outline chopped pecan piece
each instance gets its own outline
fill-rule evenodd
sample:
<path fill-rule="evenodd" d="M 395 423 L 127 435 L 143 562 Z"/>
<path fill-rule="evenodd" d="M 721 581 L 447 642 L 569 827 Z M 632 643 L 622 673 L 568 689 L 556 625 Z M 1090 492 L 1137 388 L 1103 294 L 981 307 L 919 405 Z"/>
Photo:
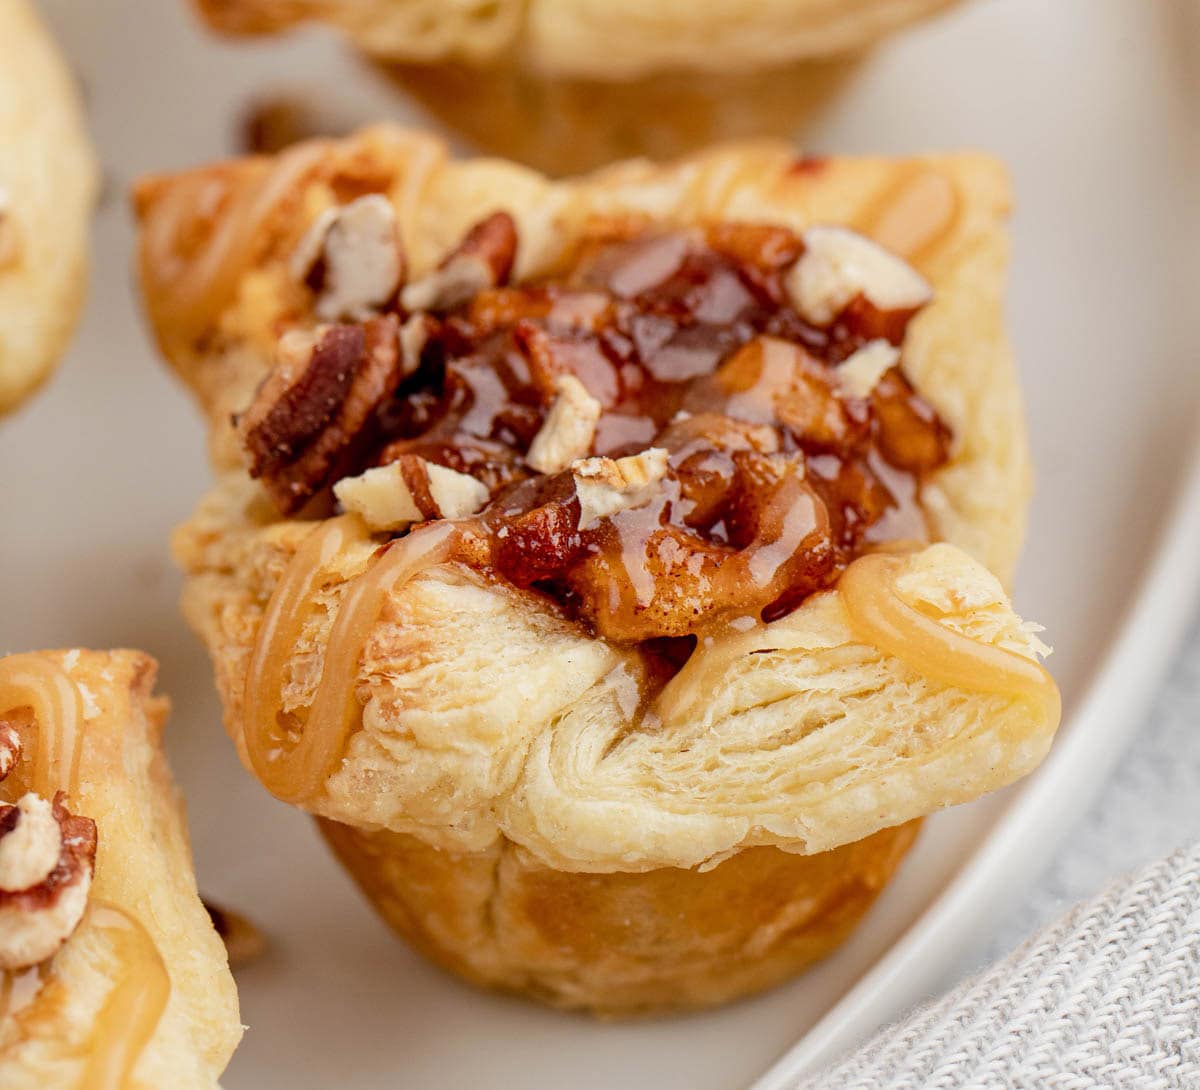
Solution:
<path fill-rule="evenodd" d="M 231 968 L 236 969 L 257 959 L 266 948 L 266 940 L 261 931 L 245 917 L 204 898 L 202 902 L 218 935 L 224 943 Z"/>
<path fill-rule="evenodd" d="M 901 332 L 908 318 L 932 299 L 932 289 L 926 280 L 901 258 L 857 232 L 838 226 L 813 226 L 803 234 L 805 250 L 788 275 L 787 287 L 797 308 L 806 319 L 822 326 L 829 324 L 857 299 L 864 298 L 880 313 L 897 312 L 905 319 L 895 324 Z"/>
<path fill-rule="evenodd" d="M 426 313 L 418 313 L 408 318 L 400 328 L 399 336 L 402 376 L 407 378 L 418 370 L 425 347 L 437 332 L 439 324 L 436 319 Z"/>
<path fill-rule="evenodd" d="M 312 104 L 297 94 L 277 94 L 253 100 L 247 104 L 240 119 L 241 150 L 247 154 L 260 155 L 273 155 L 302 140 L 332 134 L 324 132 Z"/>
<path fill-rule="evenodd" d="M 496 212 L 474 226 L 434 272 L 406 286 L 401 293 L 401 305 L 409 312 L 429 310 L 447 310 L 466 302 L 482 291 L 507 283 L 514 264 L 518 242 L 515 222 L 507 212 Z"/>
<path fill-rule="evenodd" d="M 900 362 L 900 350 L 883 339 L 876 339 L 869 342 L 837 366 L 835 374 L 841 392 L 847 396 L 858 398 L 868 398 L 884 374 Z"/>
<path fill-rule="evenodd" d="M 66 810 L 61 791 L 51 803 L 31 792 L 13 804 L 0 804 L 0 968 L 12 971 L 30 967 L 52 956 L 75 930 L 85 910 L 93 873 L 97 841 L 96 824 L 89 818 L 74 816 Z"/>
<path fill-rule="evenodd" d="M 341 206 L 326 209 L 314 222 L 300 242 L 292 256 L 291 271 L 295 279 L 308 285 L 316 294 L 314 313 L 320 320 L 365 319 L 376 313 L 392 300 L 403 279 L 404 263 L 395 212 L 389 200 L 381 194 L 368 194 Z"/>
<path fill-rule="evenodd" d="M 579 527 L 583 529 L 622 510 L 637 506 L 646 500 L 666 474 L 668 467 L 668 452 L 661 448 L 651 448 L 638 454 L 617 459 L 597 457 L 577 461 L 571 466 L 580 507 Z"/>
<path fill-rule="evenodd" d="M 398 530 L 417 522 L 443 518 L 452 519 L 465 517 L 478 511 L 489 498 L 489 489 L 475 478 L 407 453 L 383 466 L 372 468 L 357 476 L 345 478 L 334 485 L 334 492 L 343 508 L 359 514 L 371 529 L 377 531 Z"/>
<path fill-rule="evenodd" d="M 584 385 L 572 374 L 559 375 L 555 383 L 557 394 L 543 425 L 533 440 L 526 457 L 527 464 L 540 473 L 551 474 L 564 470 L 573 462 L 587 455 L 591 448 L 602 411 L 601 403 L 589 393 Z"/>
<path fill-rule="evenodd" d="M 393 394 L 403 375 L 397 318 L 391 315 L 355 325 L 337 325 L 317 330 L 313 335 L 290 335 L 281 341 L 278 363 L 260 387 L 253 403 L 237 422 L 252 476 L 261 479 L 282 513 L 291 514 L 340 475 L 371 437 L 375 411 Z"/>

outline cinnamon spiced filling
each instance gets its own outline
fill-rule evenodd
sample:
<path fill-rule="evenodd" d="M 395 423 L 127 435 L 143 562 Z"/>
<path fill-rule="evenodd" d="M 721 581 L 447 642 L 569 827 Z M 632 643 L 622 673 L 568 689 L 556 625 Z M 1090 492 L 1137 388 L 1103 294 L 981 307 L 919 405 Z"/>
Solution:
<path fill-rule="evenodd" d="M 462 520 L 451 557 L 512 585 L 544 596 L 601 638 L 638 643 L 673 664 L 685 657 L 690 637 L 743 617 L 770 622 L 836 581 L 852 560 L 885 542 L 928 540 L 920 499 L 921 484 L 949 458 L 950 431 L 905 377 L 899 350 L 917 305 L 882 309 L 859 291 L 824 325 L 800 314 L 787 278 L 806 250 L 802 237 L 781 227 L 721 224 L 686 230 L 615 229 L 591 235 L 558 273 L 521 284 L 484 286 L 464 302 L 447 293 L 420 322 L 421 344 L 404 346 L 401 322 L 376 318 L 366 327 L 336 325 L 319 332 L 311 362 L 333 361 L 338 373 L 294 375 L 268 405 L 255 404 L 242 420 L 253 469 L 286 513 L 325 495 L 334 482 L 397 462 L 424 520 L 438 513 L 436 499 L 414 479 L 414 467 L 437 465 L 472 477 L 487 489 L 481 511 Z M 629 458 L 657 450 L 653 480 L 620 493 L 603 483 L 613 463 L 584 464 L 579 458 Z M 559 466 L 548 421 L 572 459 Z M 588 473 L 599 474 L 600 507 L 586 490 Z M 570 394 L 577 404 L 571 428 L 561 423 L 571 406 L 555 406 Z M 403 302 L 431 292 L 401 292 L 396 307 L 409 330 Z M 506 262 L 491 261 L 495 281 L 507 276 Z M 315 389 L 324 398 L 289 411 Z"/>

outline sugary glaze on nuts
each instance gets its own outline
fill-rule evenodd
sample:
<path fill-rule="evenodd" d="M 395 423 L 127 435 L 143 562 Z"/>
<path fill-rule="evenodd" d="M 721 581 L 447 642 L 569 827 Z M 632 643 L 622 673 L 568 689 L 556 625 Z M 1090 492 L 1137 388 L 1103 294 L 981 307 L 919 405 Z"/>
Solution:
<path fill-rule="evenodd" d="M 391 464 L 408 491 L 406 528 L 438 514 L 414 489 L 414 469 L 440 466 L 487 490 L 462 507 L 451 558 L 550 598 L 598 636 L 683 655 L 662 642 L 692 637 L 724 622 L 771 621 L 835 582 L 853 558 L 886 543 L 927 540 L 919 488 L 949 458 L 950 432 L 904 377 L 901 358 L 907 324 L 930 298 L 927 284 L 899 258 L 846 228 L 813 228 L 810 240 L 780 227 L 734 223 L 666 232 L 635 223 L 600 225 L 556 274 L 518 285 L 506 284 L 518 240 L 510 218 L 499 212 L 476 226 L 432 275 L 400 289 L 394 308 L 363 323 L 318 327 L 298 363 L 282 360 L 240 422 L 251 467 L 284 512 L 329 510 L 329 487 L 359 477 Z M 633 466 L 638 457 L 658 465 L 654 480 L 601 496 L 590 464 Z M 421 346 L 403 350 L 400 328 L 413 329 L 420 308 Z"/>

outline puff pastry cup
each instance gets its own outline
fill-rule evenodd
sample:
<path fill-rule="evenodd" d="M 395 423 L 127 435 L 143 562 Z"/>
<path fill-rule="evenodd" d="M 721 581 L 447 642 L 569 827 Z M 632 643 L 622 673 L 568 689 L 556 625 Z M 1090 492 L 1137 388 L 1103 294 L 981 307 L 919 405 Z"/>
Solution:
<path fill-rule="evenodd" d="M 136 195 L 146 304 L 162 349 L 207 413 L 218 483 L 175 537 L 187 617 L 209 647 L 230 733 L 245 763 L 272 792 L 317 816 L 329 841 L 387 920 L 433 958 L 471 979 L 561 1005 L 613 1012 L 719 1002 L 781 980 L 840 943 L 893 874 L 922 816 L 1003 786 L 1030 771 L 1046 751 L 1058 721 L 1058 692 L 1036 659 L 1045 650 L 1004 594 L 1021 538 L 1030 477 L 1019 395 L 1000 320 L 1008 189 L 1002 168 L 980 155 L 809 160 L 778 144 L 728 145 L 663 167 L 635 161 L 560 183 L 500 160 L 452 160 L 436 138 L 381 126 L 348 138 L 143 181 Z M 781 543 L 811 532 L 793 486 L 891 473 L 875 456 L 832 455 L 825 413 L 862 422 L 861 442 L 884 442 L 898 412 L 922 443 L 891 458 L 925 460 L 883 506 L 895 516 L 813 582 L 777 598 Z M 651 446 L 597 364 L 594 323 L 642 368 L 618 373 L 659 391 L 636 411 L 661 414 Z M 361 435 L 366 408 L 403 438 L 347 468 L 348 433 Z M 497 375 L 527 398 L 478 426 Z M 734 338 L 713 355 L 687 349 L 687 327 Z M 709 501 L 696 466 L 742 492 Z M 707 520 L 710 554 L 692 534 L 704 503 L 727 504 Z M 726 583 L 762 591 L 752 605 L 718 597 Z M 663 316 L 681 304 L 689 315 L 656 341 Z M 630 320 L 623 342 L 597 313 Z M 435 410 L 423 385 L 434 372 L 443 386 Z M 578 567 L 552 570 L 563 547 Z M 403 373 L 399 396 L 379 375 Z"/>
<path fill-rule="evenodd" d="M 168 702 L 152 694 L 157 664 L 136 651 L 75 650 L 19 654 L 0 659 L 0 971 L 0 1084 L 8 1090 L 48 1090 L 52 1088 L 213 1090 L 241 1035 L 236 992 L 221 943 L 197 894 L 181 805 L 160 746 Z"/>
<path fill-rule="evenodd" d="M 949 6 L 954 0 L 742 0 L 717 4 L 690 4 L 674 0 L 470 0 L 450 4 L 436 0 L 196 0 L 197 7 L 212 26 L 234 34 L 268 34 L 308 21 L 323 21 L 340 29 L 366 51 L 384 59 L 428 62 L 462 60 L 481 65 L 513 53 L 545 73 L 621 80 L 660 69 L 745 70 L 786 61 L 827 56 L 861 49 L 899 28 Z"/>
<path fill-rule="evenodd" d="M 62 353 L 79 314 L 84 296 L 89 218 L 98 181 L 74 83 L 56 47 L 28 0 L 9 0 L 0 7 L 0 414 L 12 408 L 46 378 Z"/>

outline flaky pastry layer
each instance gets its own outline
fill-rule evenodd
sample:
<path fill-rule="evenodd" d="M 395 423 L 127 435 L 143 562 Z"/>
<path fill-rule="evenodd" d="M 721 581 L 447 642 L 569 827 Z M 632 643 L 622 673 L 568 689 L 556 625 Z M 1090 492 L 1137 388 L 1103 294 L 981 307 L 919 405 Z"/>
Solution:
<path fill-rule="evenodd" d="M 995 789 L 1031 771 L 1046 751 L 1057 723 L 1057 705 L 1039 695 L 983 692 L 941 684 L 857 637 L 838 591 L 814 595 L 792 614 L 745 636 L 727 637 L 698 652 L 658 700 L 662 721 L 637 730 L 629 712 L 644 677 L 638 656 L 584 634 L 534 595 L 489 582 L 463 567 L 425 571 L 392 595 L 363 652 L 357 682 L 363 717 L 338 768 L 308 809 L 345 824 L 409 833 L 445 850 L 480 851 L 505 835 L 548 865 L 571 871 L 633 871 L 712 864 L 744 847 L 767 844 L 802 853 L 820 852 Z M 294 522 L 261 528 L 235 521 L 227 492 L 212 496 L 176 538 L 176 554 L 191 574 L 185 591 L 184 612 L 212 651 L 229 729 L 247 763 L 242 715 L 247 664 L 266 598 L 308 527 Z M 908 603 L 952 631 L 1034 662 L 1042 645 L 1013 612 L 995 577 L 953 545 L 937 545 L 904 560 L 899 584 Z M 301 629 L 284 691 L 283 710 L 303 713 L 315 691 L 332 622 L 350 580 L 368 564 L 374 547 L 367 544 L 336 557 L 324 570 L 316 606 Z"/>

